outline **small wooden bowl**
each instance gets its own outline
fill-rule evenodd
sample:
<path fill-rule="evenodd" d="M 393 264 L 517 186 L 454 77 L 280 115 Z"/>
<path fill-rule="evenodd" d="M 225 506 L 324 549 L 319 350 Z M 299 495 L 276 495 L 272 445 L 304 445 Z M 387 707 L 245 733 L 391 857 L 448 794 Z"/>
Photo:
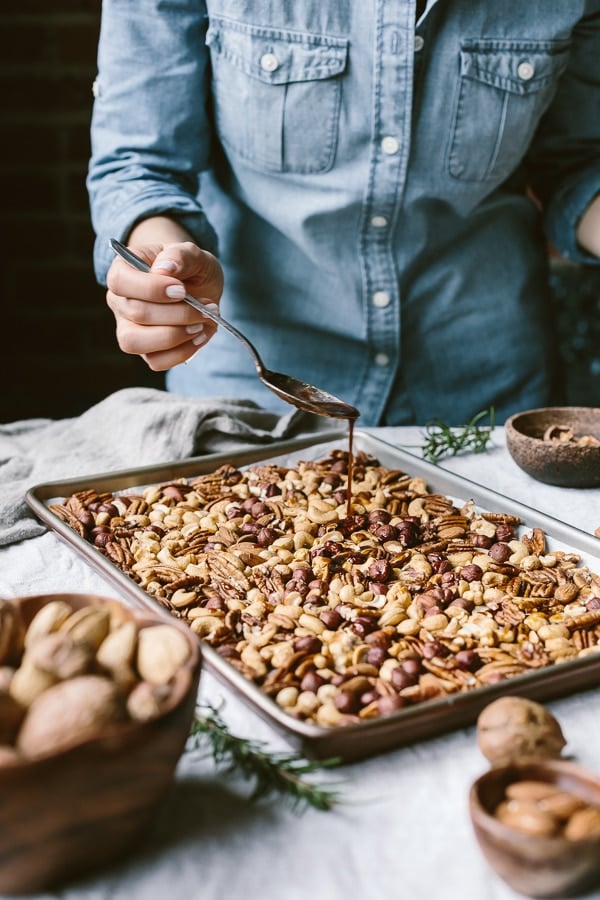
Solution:
<path fill-rule="evenodd" d="M 529 475 L 539 481 L 558 486 L 584 488 L 600 486 L 600 445 L 581 445 L 571 442 L 555 440 L 543 440 L 547 430 L 553 426 L 570 427 L 577 437 L 590 435 L 600 441 L 600 408 L 584 407 L 549 407 L 520 412 L 510 417 L 505 424 L 507 447 L 515 463 Z"/>
<path fill-rule="evenodd" d="M 199 643 L 190 631 L 173 620 L 169 622 L 182 630 L 190 644 L 190 658 L 178 671 L 173 681 L 173 692 L 161 716 L 148 722 L 123 721 L 62 750 L 42 758 L 0 763 L 0 860 L 0 893 L 23 894 L 48 890 L 122 858 L 141 842 L 155 812 L 172 781 L 176 765 L 186 743 L 195 709 L 201 666 Z M 28 624 L 39 609 L 51 600 L 65 600 L 75 610 L 88 605 L 107 605 L 122 617 L 133 618 L 141 628 L 165 623 L 165 618 L 145 612 L 137 612 L 115 600 L 86 594 L 57 594 L 21 597 L 14 600 L 24 624 Z"/>
<path fill-rule="evenodd" d="M 548 837 L 530 836 L 510 827 L 497 819 L 492 813 L 503 797 L 506 787 L 514 781 L 529 780 L 548 782 L 583 799 L 588 804 L 600 808 L 600 779 L 579 765 L 566 760 L 540 759 L 491 769 L 473 784 L 469 797 L 469 809 L 476 837 L 483 853 L 492 868 L 515 891 L 534 898 L 565 898 L 575 896 L 600 883 L 600 836 L 570 841 L 562 836 Z"/>

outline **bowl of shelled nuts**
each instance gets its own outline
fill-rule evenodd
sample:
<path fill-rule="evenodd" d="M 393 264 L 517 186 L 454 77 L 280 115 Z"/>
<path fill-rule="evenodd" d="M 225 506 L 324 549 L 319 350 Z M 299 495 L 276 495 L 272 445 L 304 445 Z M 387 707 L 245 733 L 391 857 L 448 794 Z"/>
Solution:
<path fill-rule="evenodd" d="M 565 898 L 577 895 L 600 884 L 600 779 L 574 762 L 563 759 L 539 759 L 490 769 L 475 782 L 471 789 L 469 803 L 472 822 L 477 840 L 489 864 L 512 889 L 526 896 L 541 898 Z"/>
<path fill-rule="evenodd" d="M 492 767 L 474 782 L 469 793 L 469 810 L 476 838 L 488 863 L 512 889 L 526 896 L 537 898 L 564 898 L 575 896 L 600 883 L 600 777 L 561 755 L 566 743 L 560 724 L 548 709 L 531 699 L 507 695 L 488 704 L 479 715 L 477 723 L 477 744 Z"/>
<path fill-rule="evenodd" d="M 189 630 L 157 614 L 136 611 L 116 600 L 88 594 L 51 594 L 0 600 L 0 859 L 0 893 L 22 894 L 50 889 L 119 859 L 139 844 L 170 784 L 188 737 L 195 709 L 201 666 L 199 644 Z"/>
<path fill-rule="evenodd" d="M 512 416 L 504 423 L 508 450 L 516 464 L 535 479 L 548 484 L 566 487 L 584 488 L 600 486 L 600 408 L 586 407 L 550 407 L 523 411 Z"/>

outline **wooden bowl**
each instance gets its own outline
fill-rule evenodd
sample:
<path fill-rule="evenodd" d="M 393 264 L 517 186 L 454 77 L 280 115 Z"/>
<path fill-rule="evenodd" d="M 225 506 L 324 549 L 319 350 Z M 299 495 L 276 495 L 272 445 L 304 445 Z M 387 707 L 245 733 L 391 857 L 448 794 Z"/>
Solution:
<path fill-rule="evenodd" d="M 545 837 L 528 835 L 499 821 L 492 813 L 502 799 L 507 786 L 515 781 L 530 780 L 548 782 L 583 799 L 587 804 L 600 808 L 600 779 L 577 764 L 566 760 L 540 759 L 492 769 L 478 779 L 471 788 L 469 799 L 470 816 L 478 843 L 489 864 L 512 889 L 526 896 L 537 898 L 564 898 L 578 895 L 600 883 L 600 835 L 573 840 L 560 836 Z"/>
<path fill-rule="evenodd" d="M 520 412 L 510 417 L 504 425 L 508 450 L 516 464 L 534 479 L 545 483 L 565 487 L 584 488 L 600 486 L 600 445 L 582 445 L 568 441 L 543 439 L 552 427 L 571 428 L 576 437 L 591 436 L 600 441 L 600 408 L 584 407 L 548 407 Z"/>
<path fill-rule="evenodd" d="M 175 768 L 188 737 L 195 709 L 201 665 L 199 643 L 189 630 L 169 619 L 182 631 L 191 646 L 189 660 L 181 666 L 171 682 L 173 689 L 160 717 L 146 722 L 124 721 L 110 725 L 62 750 L 36 759 L 0 763 L 0 893 L 22 894 L 48 890 L 123 857 L 142 841 L 152 817 L 172 781 Z M 13 601 L 25 627 L 40 608 L 52 600 L 65 600 L 75 610 L 91 604 L 106 606 L 122 618 L 132 618 L 140 629 L 166 622 L 164 617 L 145 612 L 139 613 L 114 600 L 86 594 L 53 594 L 18 598 Z"/>

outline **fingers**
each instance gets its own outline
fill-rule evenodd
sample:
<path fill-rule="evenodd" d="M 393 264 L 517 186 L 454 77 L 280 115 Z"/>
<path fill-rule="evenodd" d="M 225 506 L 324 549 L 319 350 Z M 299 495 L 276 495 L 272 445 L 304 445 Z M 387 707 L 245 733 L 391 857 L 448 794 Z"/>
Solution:
<path fill-rule="evenodd" d="M 202 250 L 191 242 L 176 243 L 166 244 L 156 256 L 152 265 L 152 271 L 168 276 L 173 276 L 185 284 L 190 294 L 198 299 L 205 299 L 219 302 L 223 288 L 223 273 L 219 262 L 211 253 Z"/>
<path fill-rule="evenodd" d="M 210 340 L 216 330 L 214 323 L 181 299 L 187 292 L 217 312 L 223 285 L 222 269 L 215 257 L 190 242 L 134 248 L 152 267 L 149 273 L 140 272 L 116 258 L 108 272 L 106 300 L 116 319 L 118 344 L 124 352 L 141 356 L 154 371 L 163 371 L 188 359 Z"/>

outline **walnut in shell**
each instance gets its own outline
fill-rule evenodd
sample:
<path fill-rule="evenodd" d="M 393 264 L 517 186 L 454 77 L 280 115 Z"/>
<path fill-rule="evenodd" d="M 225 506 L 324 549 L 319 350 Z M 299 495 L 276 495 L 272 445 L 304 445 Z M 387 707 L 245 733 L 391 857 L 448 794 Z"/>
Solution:
<path fill-rule="evenodd" d="M 558 721 L 544 706 L 528 699 L 515 696 L 504 696 L 490 703 L 480 714 L 477 721 L 477 742 L 482 753 L 493 766 L 507 765 L 511 763 L 534 757 L 559 757 L 566 743 L 565 739 Z"/>

